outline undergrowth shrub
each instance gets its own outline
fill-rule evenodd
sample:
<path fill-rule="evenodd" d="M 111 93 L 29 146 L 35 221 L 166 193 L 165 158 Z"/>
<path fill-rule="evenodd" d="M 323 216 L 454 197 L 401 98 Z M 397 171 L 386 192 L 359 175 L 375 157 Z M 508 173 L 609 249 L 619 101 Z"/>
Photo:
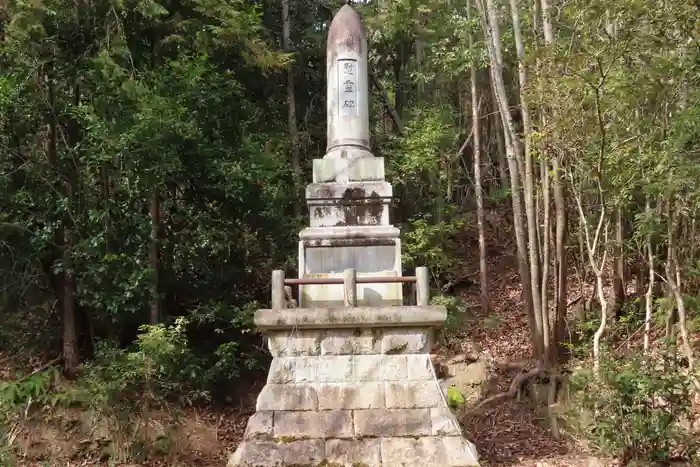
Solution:
<path fill-rule="evenodd" d="M 137 402 L 158 405 L 174 402 L 189 404 L 210 398 L 206 388 L 206 362 L 195 354 L 188 345 L 186 334 L 187 321 L 183 318 L 179 318 L 171 325 L 160 324 L 143 326 L 132 348 L 122 349 L 108 342 L 101 342 L 97 347 L 95 360 L 84 366 L 78 390 L 83 391 L 91 403 L 100 406 L 130 405 Z"/>
<path fill-rule="evenodd" d="M 457 329 L 465 318 L 469 310 L 469 307 L 457 297 L 453 296 L 441 294 L 431 297 L 430 302 L 431 305 L 440 305 L 445 307 L 447 312 L 447 317 L 445 323 L 445 328 L 447 331 Z"/>
<path fill-rule="evenodd" d="M 578 371 L 571 378 L 571 396 L 565 418 L 566 423 L 570 430 L 606 455 L 612 455 L 627 461 L 667 461 L 676 457 L 693 458 L 697 455 L 698 443 L 691 435 L 689 421 L 692 409 L 690 380 L 677 365 L 675 356 L 670 353 L 662 353 L 645 359 L 640 355 L 621 357 L 606 357 L 601 362 L 599 377 L 595 377 L 590 370 Z"/>

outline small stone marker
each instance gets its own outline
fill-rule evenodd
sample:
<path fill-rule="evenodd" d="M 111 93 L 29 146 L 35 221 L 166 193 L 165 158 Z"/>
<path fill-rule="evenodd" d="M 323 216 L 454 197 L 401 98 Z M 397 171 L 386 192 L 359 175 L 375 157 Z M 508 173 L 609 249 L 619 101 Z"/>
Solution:
<path fill-rule="evenodd" d="M 341 283 L 300 285 L 299 308 L 287 308 L 284 271 L 274 271 L 272 279 L 272 309 L 257 310 L 254 323 L 266 337 L 273 358 L 266 385 L 258 396 L 255 414 L 249 419 L 244 439 L 229 459 L 228 467 L 334 466 L 339 467 L 478 467 L 476 450 L 464 437 L 440 387 L 429 355 L 434 343 L 436 330 L 445 324 L 446 310 L 441 306 L 429 306 L 429 278 L 427 268 L 416 268 L 416 306 L 403 306 L 401 283 L 386 278 L 402 278 L 399 230 L 389 224 L 388 203 L 392 196 L 391 186 L 384 179 L 383 159 L 373 157 L 369 147 L 367 44 L 363 24 L 353 8 L 345 4 L 336 15 L 329 30 L 327 66 L 328 88 L 328 150 L 323 159 L 314 161 L 314 182 L 307 189 L 307 200 L 311 213 L 311 226 L 300 233 L 299 278 L 332 278 Z M 372 277 L 385 282 L 371 284 Z"/>

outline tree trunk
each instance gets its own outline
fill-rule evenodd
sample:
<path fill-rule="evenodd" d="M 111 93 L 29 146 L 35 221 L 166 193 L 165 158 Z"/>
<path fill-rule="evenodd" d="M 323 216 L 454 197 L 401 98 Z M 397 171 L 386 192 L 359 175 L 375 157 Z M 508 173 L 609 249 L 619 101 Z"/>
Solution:
<path fill-rule="evenodd" d="M 533 303 L 535 325 L 537 330 L 535 338 L 542 341 L 541 346 L 545 354 L 548 346 L 548 331 L 544 331 L 544 315 L 548 312 L 542 308 L 540 262 L 537 214 L 535 210 L 534 175 L 532 154 L 530 148 L 530 141 L 531 125 L 528 106 L 525 94 L 527 83 L 527 72 L 524 64 L 525 59 L 524 44 L 520 28 L 518 5 L 518 0 L 509 0 L 511 12 L 513 31 L 518 61 L 519 89 L 520 104 L 523 124 L 524 144 L 524 154 L 517 154 L 524 157 L 524 188 L 525 208 L 527 220 L 529 264 L 530 270 L 530 285 Z"/>
<path fill-rule="evenodd" d="M 644 331 L 643 352 L 645 356 L 648 355 L 650 343 L 651 323 L 653 315 L 653 299 L 655 280 L 655 274 L 654 257 L 651 239 L 651 236 L 649 236 L 646 243 L 646 247 L 648 258 L 648 263 L 649 277 L 648 286 L 645 297 L 645 316 Z M 646 211 L 650 212 L 650 203 L 647 197 L 646 206 Z"/>
<path fill-rule="evenodd" d="M 514 223 L 519 271 L 522 283 L 522 295 L 524 300 L 533 341 L 533 354 L 534 358 L 540 358 L 542 354 L 541 337 L 538 333 L 534 312 L 532 290 L 529 286 L 531 281 L 527 255 L 527 242 L 524 221 L 520 182 L 520 172 L 518 168 L 518 154 L 522 154 L 521 146 L 514 128 L 507 102 L 507 98 L 503 76 L 503 69 L 500 48 L 500 34 L 492 0 L 486 0 L 486 8 L 481 0 L 476 1 L 479 12 L 489 54 L 492 83 L 499 108 L 504 131 L 511 186 Z"/>
<path fill-rule="evenodd" d="M 294 211 L 295 218 L 300 219 L 302 212 L 302 205 L 300 200 L 298 199 L 301 185 L 301 170 L 299 134 L 298 129 L 296 111 L 295 84 L 293 70 L 293 65 L 290 63 L 287 68 L 286 73 L 286 81 L 288 112 L 288 127 L 291 143 L 291 161 L 293 170 L 295 194 Z M 282 44 L 284 51 L 288 53 L 292 51 L 291 38 L 291 20 L 290 15 L 289 0 L 282 0 Z"/>
<path fill-rule="evenodd" d="M 542 19 L 544 38 L 546 44 L 551 44 L 553 41 L 553 30 L 552 25 L 549 8 L 548 0 L 540 0 L 540 2 L 542 13 Z"/>
<path fill-rule="evenodd" d="M 614 265 L 612 285 L 612 305 L 610 313 L 616 319 L 620 319 L 626 298 L 624 280 L 624 267 L 625 263 L 623 247 L 624 238 L 622 208 L 617 206 L 616 210 L 615 227 L 615 250 Z"/>
<path fill-rule="evenodd" d="M 160 257 L 159 253 L 160 221 L 160 194 L 158 188 L 154 188 L 151 195 L 150 206 L 151 232 L 149 250 L 149 261 L 151 270 L 152 292 L 149 320 L 150 324 L 158 324 L 161 320 L 160 279 Z"/>
<path fill-rule="evenodd" d="M 562 182 L 561 170 L 557 156 L 552 158 L 553 165 L 552 178 L 556 223 L 555 242 L 556 267 L 555 282 L 557 300 L 556 304 L 554 337 L 557 345 L 557 353 L 561 355 L 564 348 L 566 336 L 567 294 L 567 259 L 566 248 L 567 216 L 564 186 Z"/>
<path fill-rule="evenodd" d="M 506 152 L 503 133 L 495 130 L 494 135 L 496 141 L 497 153 L 497 160 L 499 176 L 500 186 L 507 189 L 510 185 L 508 177 Z M 502 127 L 502 124 L 498 120 L 501 119 L 499 107 L 494 86 L 490 86 L 490 91 L 493 108 L 492 115 L 494 128 Z"/>
<path fill-rule="evenodd" d="M 678 220 L 678 216 L 674 214 L 673 202 L 669 200 L 668 217 L 668 251 L 666 267 L 666 274 L 669 287 L 676 301 L 679 332 L 681 337 L 681 347 L 688 362 L 688 368 L 690 372 L 692 381 L 696 388 L 700 391 L 700 384 L 694 375 L 695 369 L 694 353 L 689 339 L 687 327 L 687 316 L 685 306 L 685 301 L 681 291 L 682 281 L 680 269 L 678 265 L 676 239 Z"/>
<path fill-rule="evenodd" d="M 472 124 L 473 142 L 475 195 L 477 206 L 477 219 L 479 247 L 480 294 L 480 301 L 483 314 L 490 314 L 490 303 L 488 291 L 488 274 L 486 256 L 486 250 L 484 226 L 484 217 L 483 192 L 481 170 L 481 139 L 479 113 L 480 106 L 477 91 L 477 76 L 476 67 L 473 63 L 470 70 Z M 471 52 L 474 47 L 473 34 L 469 34 L 469 48 Z M 469 4 L 467 11 L 469 21 L 471 19 L 471 7 Z"/>
<path fill-rule="evenodd" d="M 540 291 L 541 295 L 542 328 L 543 332 L 544 358 L 548 363 L 556 360 L 551 352 L 550 319 L 549 314 L 548 293 L 549 275 L 551 224 L 550 211 L 549 168 L 545 158 L 541 163 L 541 176 L 543 199 L 543 223 L 544 229 L 542 237 L 542 271 Z"/>

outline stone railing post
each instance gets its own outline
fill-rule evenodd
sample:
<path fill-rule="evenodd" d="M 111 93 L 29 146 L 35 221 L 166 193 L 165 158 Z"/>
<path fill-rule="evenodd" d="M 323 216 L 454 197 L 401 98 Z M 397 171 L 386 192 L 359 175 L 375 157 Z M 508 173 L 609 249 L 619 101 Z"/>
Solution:
<path fill-rule="evenodd" d="M 428 267 L 416 267 L 416 302 L 417 306 L 428 306 L 430 297 L 429 288 L 429 282 Z"/>
<path fill-rule="evenodd" d="M 356 269 L 347 269 L 343 271 L 344 291 L 344 303 L 345 307 L 357 307 L 357 292 Z"/>
<path fill-rule="evenodd" d="M 285 303 L 285 292 L 284 288 L 285 274 L 283 270 L 273 270 L 272 274 L 271 295 L 271 307 L 273 310 L 277 310 L 286 308 Z"/>

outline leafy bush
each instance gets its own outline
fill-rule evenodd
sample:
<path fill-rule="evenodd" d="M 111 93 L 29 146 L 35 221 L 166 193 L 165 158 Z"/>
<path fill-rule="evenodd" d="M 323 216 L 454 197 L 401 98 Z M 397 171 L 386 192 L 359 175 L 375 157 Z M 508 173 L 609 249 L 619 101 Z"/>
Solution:
<path fill-rule="evenodd" d="M 469 309 L 467 305 L 461 301 L 458 297 L 440 294 L 432 297 L 430 301 L 432 305 L 441 305 L 445 307 L 447 312 L 447 318 L 445 324 L 445 329 L 452 330 L 458 327 L 460 323 L 462 323 L 465 314 Z"/>
<path fill-rule="evenodd" d="M 168 401 L 191 402 L 208 398 L 208 394 L 203 387 L 205 368 L 202 359 L 196 356 L 189 347 L 185 334 L 187 322 L 184 318 L 178 318 L 173 325 L 143 325 L 133 348 L 124 350 L 103 341 L 97 348 L 96 359 L 85 366 L 81 384 L 82 389 L 96 405 L 125 404 L 138 400 L 142 402 L 148 401 L 157 405 Z"/>
<path fill-rule="evenodd" d="M 686 423 L 691 413 L 691 387 L 688 377 L 681 372 L 672 354 L 662 354 L 646 359 L 638 355 L 608 358 L 601 361 L 600 374 L 597 378 L 589 371 L 579 371 L 572 376 L 571 383 L 572 395 L 566 418 L 570 428 L 605 454 L 619 457 L 625 460 L 664 461 L 676 456 L 692 457 L 697 451 L 697 443 L 689 434 Z"/>

